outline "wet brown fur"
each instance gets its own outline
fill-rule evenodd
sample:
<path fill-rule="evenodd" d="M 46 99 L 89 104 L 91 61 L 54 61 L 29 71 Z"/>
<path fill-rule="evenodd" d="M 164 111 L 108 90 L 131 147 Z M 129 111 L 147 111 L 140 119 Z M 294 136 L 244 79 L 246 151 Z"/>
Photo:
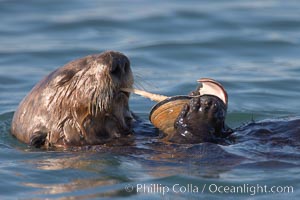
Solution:
<path fill-rule="evenodd" d="M 108 51 L 101 54 L 91 55 L 71 62 L 53 72 L 39 82 L 23 100 L 20 104 L 14 115 L 11 129 L 11 133 L 23 142 L 36 146 L 62 146 L 102 144 L 119 137 L 130 132 L 130 122 L 131 116 L 128 105 L 129 94 L 120 93 L 120 88 L 125 87 L 132 87 L 133 81 L 129 60 L 126 56 L 120 53 L 111 51 Z"/>

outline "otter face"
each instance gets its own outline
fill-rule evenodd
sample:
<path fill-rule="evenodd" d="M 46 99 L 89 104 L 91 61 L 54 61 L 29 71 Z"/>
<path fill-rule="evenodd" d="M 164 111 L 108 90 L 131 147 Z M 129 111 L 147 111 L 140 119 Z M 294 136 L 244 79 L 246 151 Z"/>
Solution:
<path fill-rule="evenodd" d="M 71 114 L 75 121 L 74 126 L 78 129 L 70 133 L 70 129 L 74 129 L 74 127 L 64 130 L 64 144 L 76 144 L 80 143 L 85 144 L 100 144 L 112 141 L 112 139 L 120 137 L 131 133 L 131 126 L 132 116 L 128 105 L 130 93 L 123 92 L 120 88 L 131 88 L 134 82 L 129 59 L 124 55 L 118 52 L 108 51 L 101 54 L 89 56 L 80 60 L 79 63 L 70 63 L 70 70 L 78 70 L 72 78 L 66 85 L 60 88 L 61 92 L 69 91 L 73 91 L 68 98 L 64 97 L 62 100 L 67 106 L 65 107 L 72 107 Z M 59 110 L 64 110 L 64 107 L 60 107 Z M 65 72 L 68 68 L 68 64 L 64 70 Z"/>
<path fill-rule="evenodd" d="M 89 114 L 95 117 L 101 125 L 99 125 L 99 130 L 95 131 L 99 138 L 103 137 L 107 140 L 129 134 L 131 131 L 131 122 L 133 118 L 129 109 L 128 103 L 130 94 L 119 89 L 124 88 L 131 88 L 134 82 L 129 59 L 123 54 L 116 52 L 108 51 L 97 57 L 88 58 L 87 61 L 91 68 L 89 71 L 92 73 L 92 77 L 88 79 L 93 81 L 95 86 L 93 91 L 92 89 L 88 95 L 91 100 L 89 104 Z"/>

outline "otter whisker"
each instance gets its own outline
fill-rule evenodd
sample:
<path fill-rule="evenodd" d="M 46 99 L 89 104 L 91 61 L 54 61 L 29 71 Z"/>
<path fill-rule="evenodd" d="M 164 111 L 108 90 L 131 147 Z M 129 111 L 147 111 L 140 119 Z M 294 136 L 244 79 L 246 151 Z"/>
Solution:
<path fill-rule="evenodd" d="M 89 113 L 94 116 L 95 113 L 94 112 L 95 98 L 95 90 L 93 90 L 89 93 L 91 93 L 91 100 L 89 108 Z"/>
<path fill-rule="evenodd" d="M 92 114 L 91 110 L 92 104 L 93 103 L 89 103 L 88 106 L 88 111 L 91 116 Z"/>
<path fill-rule="evenodd" d="M 99 98 L 98 94 L 96 98 L 95 111 L 95 115 L 99 114 L 98 113 L 98 110 L 100 113 L 100 105 Z"/>
<path fill-rule="evenodd" d="M 158 87 L 154 85 L 154 84 L 150 82 L 145 80 L 142 75 L 136 73 L 134 77 L 135 81 L 134 84 L 135 88 L 139 89 L 146 90 L 146 88 L 158 88 Z"/>

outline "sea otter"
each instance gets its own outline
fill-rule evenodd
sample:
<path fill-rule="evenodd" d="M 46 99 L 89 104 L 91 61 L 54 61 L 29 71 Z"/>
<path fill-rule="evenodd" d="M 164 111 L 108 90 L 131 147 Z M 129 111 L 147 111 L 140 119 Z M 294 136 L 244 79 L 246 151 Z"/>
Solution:
<path fill-rule="evenodd" d="M 132 87 L 134 82 L 129 59 L 121 53 L 112 51 L 107 51 L 101 54 L 91 55 L 71 62 L 53 72 L 40 81 L 22 101 L 14 114 L 11 127 L 11 133 L 20 140 L 31 145 L 36 147 L 65 146 L 76 146 L 102 144 L 124 137 L 132 133 L 131 122 L 133 118 L 128 105 L 129 93 L 121 91 L 120 88 L 127 87 Z"/>
<path fill-rule="evenodd" d="M 33 146 L 38 147 L 60 147 L 94 145 L 116 143 L 121 142 L 125 138 L 130 138 L 133 132 L 132 127 L 133 115 L 129 109 L 128 104 L 130 93 L 123 90 L 123 88 L 132 88 L 134 80 L 130 66 L 130 61 L 124 54 L 112 51 L 107 51 L 101 54 L 91 55 L 71 62 L 53 72 L 40 81 L 22 101 L 16 111 L 12 120 L 11 133 L 20 140 Z M 211 95 L 207 95 L 199 97 L 191 98 L 190 102 L 183 108 L 174 124 L 175 133 L 169 137 L 167 137 L 169 142 L 184 143 L 216 142 L 218 138 L 222 138 L 230 133 L 229 128 L 224 135 L 225 127 L 225 118 L 227 107 L 218 97 Z M 199 90 L 195 90 L 192 95 L 198 95 Z"/>

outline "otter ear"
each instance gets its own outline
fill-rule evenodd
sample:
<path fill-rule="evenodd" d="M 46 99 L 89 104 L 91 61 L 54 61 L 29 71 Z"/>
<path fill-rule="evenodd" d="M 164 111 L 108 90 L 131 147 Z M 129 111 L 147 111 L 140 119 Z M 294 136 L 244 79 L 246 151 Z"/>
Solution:
<path fill-rule="evenodd" d="M 30 140 L 30 146 L 35 146 L 33 147 L 39 148 L 44 145 L 46 140 L 47 134 L 47 133 L 39 131 L 38 131 L 36 132 L 35 132 L 31 135 Z"/>

